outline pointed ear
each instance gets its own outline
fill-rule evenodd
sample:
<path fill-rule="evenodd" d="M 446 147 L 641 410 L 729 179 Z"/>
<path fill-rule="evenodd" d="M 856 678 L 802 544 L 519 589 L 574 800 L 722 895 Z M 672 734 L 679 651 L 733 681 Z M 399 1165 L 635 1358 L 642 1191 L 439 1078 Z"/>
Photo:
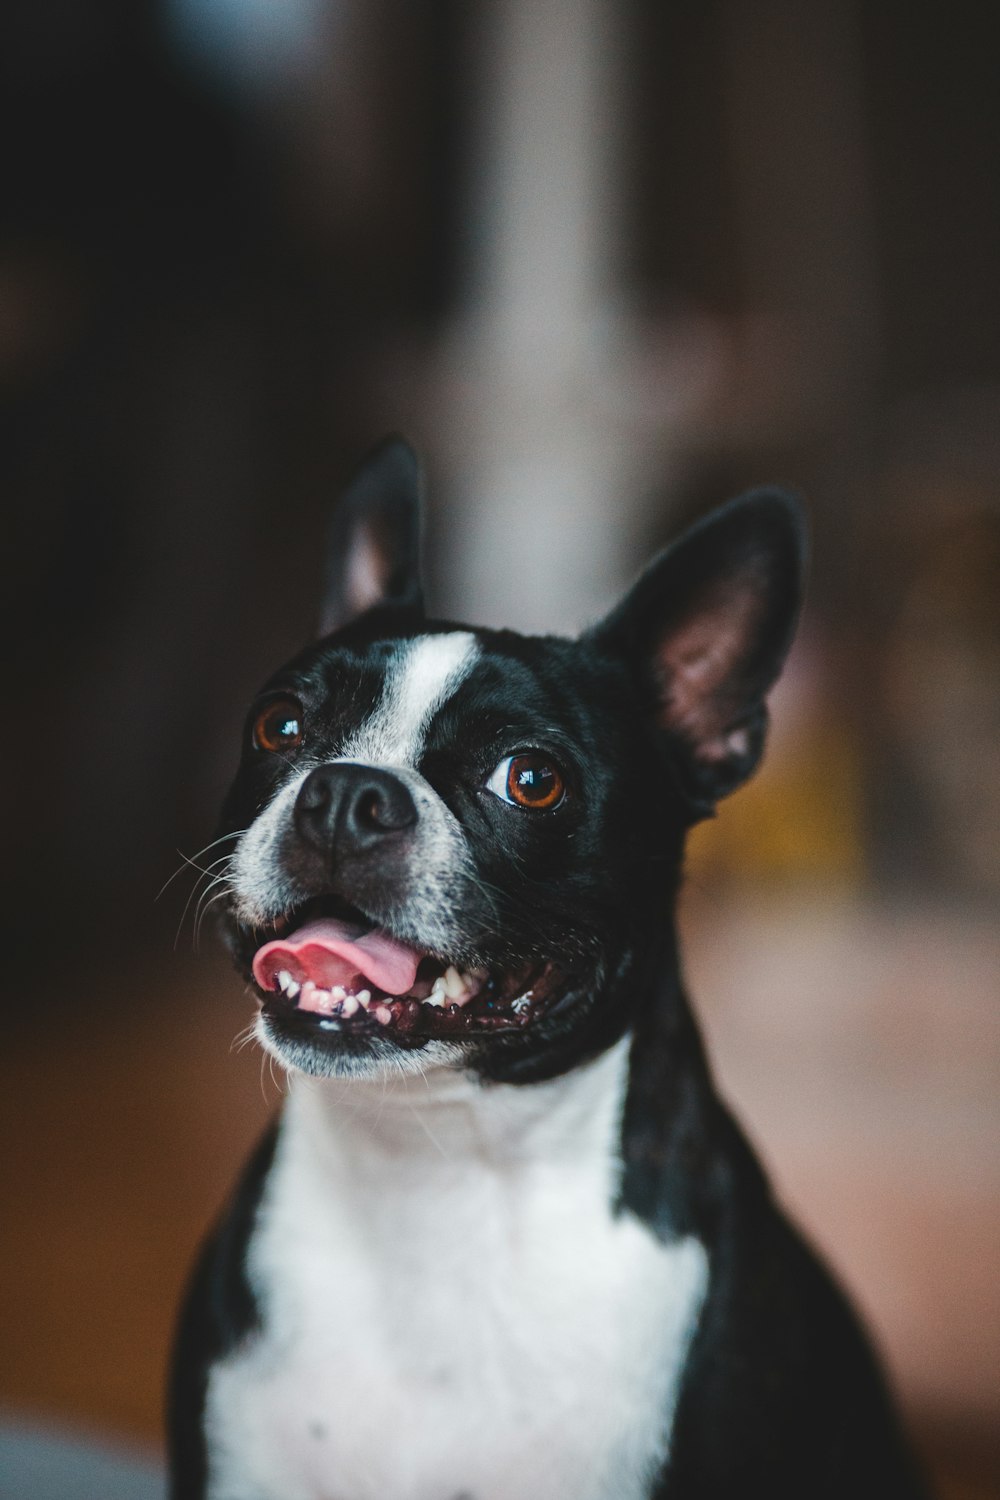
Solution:
<path fill-rule="evenodd" d="M 654 561 L 614 612 L 588 636 L 593 642 L 627 661 L 638 677 L 657 725 L 669 735 L 681 788 L 701 815 L 707 815 L 716 801 L 742 783 L 754 771 L 763 750 L 767 724 L 765 696 L 778 677 L 793 636 L 801 602 L 806 534 L 802 510 L 796 499 L 778 490 L 755 490 L 708 515 Z"/>
<path fill-rule="evenodd" d="M 375 605 L 394 605 L 422 611 L 423 602 L 419 571 L 420 515 L 423 485 L 419 461 L 412 447 L 401 436 L 388 437 L 368 455 L 340 497 L 333 516 L 328 537 L 326 580 L 318 633 L 326 635 Z"/>

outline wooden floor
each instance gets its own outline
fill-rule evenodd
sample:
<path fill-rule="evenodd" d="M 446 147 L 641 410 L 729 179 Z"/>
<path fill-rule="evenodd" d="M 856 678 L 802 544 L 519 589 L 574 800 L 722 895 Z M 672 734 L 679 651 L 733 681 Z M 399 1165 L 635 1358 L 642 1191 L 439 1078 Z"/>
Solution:
<path fill-rule="evenodd" d="M 995 938 L 989 928 L 831 907 L 756 910 L 711 903 L 689 916 L 689 971 L 724 1086 L 771 1164 L 780 1190 L 826 1251 L 878 1331 L 922 1449 L 944 1494 L 958 1500 L 1000 1498 L 1000 1124 L 997 1113 L 1000 1037 Z M 32 1018 L 9 1022 L 0 1067 L 0 1330 L 0 1406 L 160 1446 L 161 1392 L 174 1308 L 197 1240 L 221 1202 L 238 1164 L 279 1101 L 280 1092 L 254 1048 L 230 1051 L 251 1009 L 222 959 L 170 954 L 150 970 L 123 976 L 97 999 L 40 996 Z"/>

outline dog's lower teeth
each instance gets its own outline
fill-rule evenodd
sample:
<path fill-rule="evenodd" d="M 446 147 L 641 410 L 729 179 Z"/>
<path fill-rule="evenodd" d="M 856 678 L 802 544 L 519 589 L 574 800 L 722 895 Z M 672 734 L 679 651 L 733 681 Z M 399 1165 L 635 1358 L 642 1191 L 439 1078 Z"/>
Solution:
<path fill-rule="evenodd" d="M 345 1018 L 349 1018 L 355 1014 L 360 1007 L 358 998 L 354 994 L 345 995 L 341 1008 L 341 1013 Z"/>

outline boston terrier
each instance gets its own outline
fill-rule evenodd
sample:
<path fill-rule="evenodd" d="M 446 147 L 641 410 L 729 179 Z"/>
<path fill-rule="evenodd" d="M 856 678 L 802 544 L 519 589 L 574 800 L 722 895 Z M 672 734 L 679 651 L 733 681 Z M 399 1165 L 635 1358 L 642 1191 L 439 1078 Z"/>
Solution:
<path fill-rule="evenodd" d="M 287 1099 L 197 1265 L 178 1334 L 169 1408 L 173 1500 L 799 1500 L 914 1500 L 923 1493 L 870 1349 L 844 1299 L 775 1203 L 759 1164 L 716 1091 L 682 983 L 674 920 L 685 832 L 754 771 L 765 743 L 766 703 L 794 632 L 802 584 L 804 526 L 795 501 L 776 490 L 758 489 L 710 514 L 654 561 L 611 615 L 573 641 L 427 619 L 418 570 L 420 468 L 405 441 L 390 438 L 362 467 L 334 513 L 319 637 L 266 682 L 249 712 L 240 766 L 220 822 L 223 925 L 236 965 L 257 996 L 256 1037 L 288 1072 Z"/>

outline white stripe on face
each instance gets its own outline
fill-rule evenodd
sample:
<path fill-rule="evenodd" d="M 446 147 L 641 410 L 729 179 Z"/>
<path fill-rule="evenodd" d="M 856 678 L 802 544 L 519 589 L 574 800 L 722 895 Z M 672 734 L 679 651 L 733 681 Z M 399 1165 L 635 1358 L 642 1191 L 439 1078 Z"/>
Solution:
<path fill-rule="evenodd" d="M 337 758 L 374 764 L 416 767 L 419 761 L 427 729 L 433 716 L 466 678 L 479 655 L 478 643 L 471 632 L 451 632 L 446 634 L 420 637 L 405 645 L 389 667 L 381 699 L 369 720 L 350 737 Z"/>

